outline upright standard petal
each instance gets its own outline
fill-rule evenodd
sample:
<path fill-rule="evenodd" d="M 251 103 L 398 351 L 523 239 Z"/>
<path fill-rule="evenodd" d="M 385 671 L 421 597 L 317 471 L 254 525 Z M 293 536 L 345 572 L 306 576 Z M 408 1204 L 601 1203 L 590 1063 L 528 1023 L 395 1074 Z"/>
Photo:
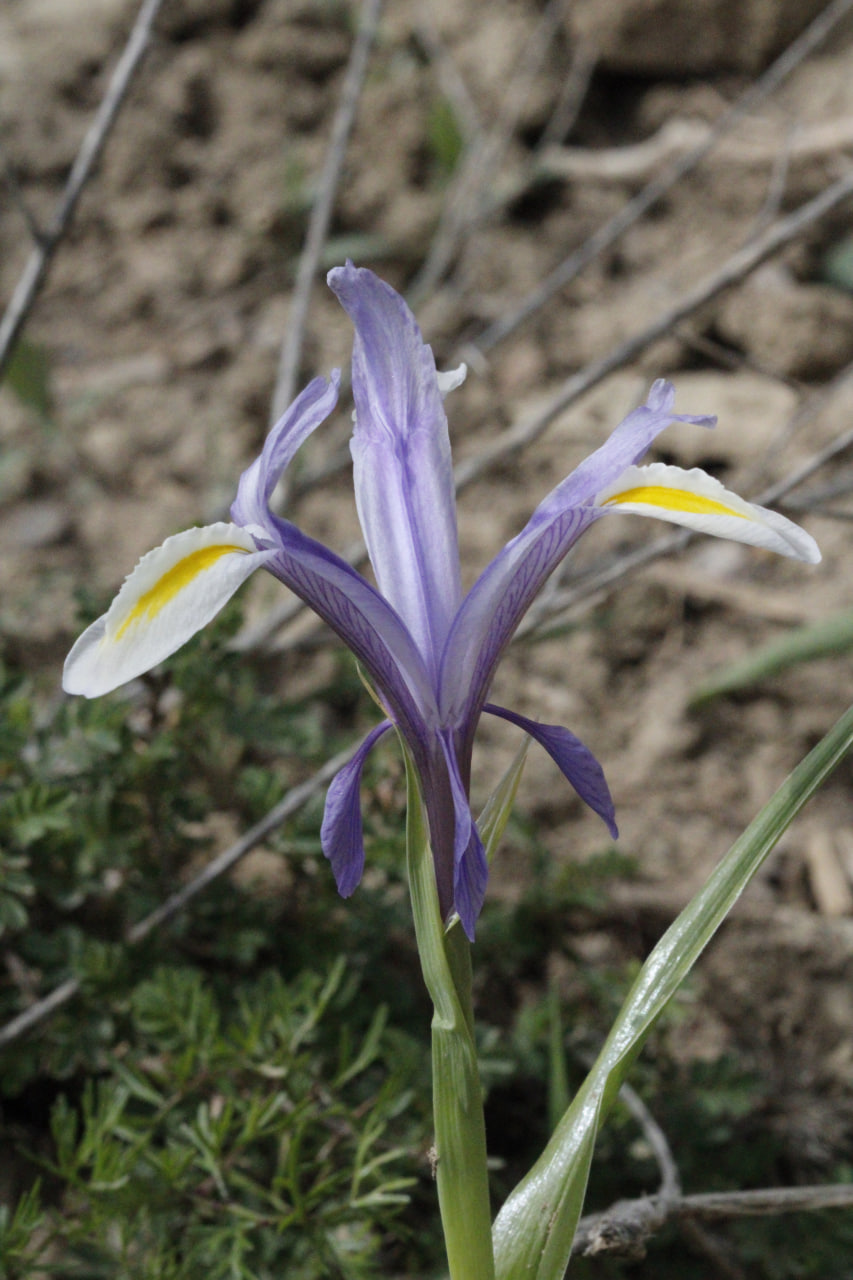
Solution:
<path fill-rule="evenodd" d="M 340 370 L 333 370 L 329 382 L 321 377 L 315 378 L 297 398 L 268 434 L 261 454 L 242 475 L 239 482 L 237 496 L 231 508 L 232 520 L 243 526 L 264 526 L 268 501 L 277 482 L 301 445 L 335 408 L 339 394 Z"/>
<path fill-rule="evenodd" d="M 108 611 L 80 636 L 66 659 L 62 684 L 67 693 L 94 697 L 110 691 L 145 672 L 169 656 L 209 622 L 247 578 L 272 557 L 270 551 L 259 551 L 252 537 L 238 525 L 220 523 L 179 533 L 142 558 L 122 587 Z"/>
<path fill-rule="evenodd" d="M 674 466 L 652 464 L 644 467 L 632 466 L 597 495 L 595 503 L 603 509 L 654 517 L 704 533 L 764 548 L 785 556 L 811 563 L 820 562 L 821 554 L 813 538 L 801 528 L 779 513 L 748 502 L 723 486 L 721 482 L 697 468 L 687 471 Z"/>
<path fill-rule="evenodd" d="M 576 736 L 562 726 L 542 724 L 505 708 L 487 703 L 483 708 L 485 712 L 502 718 L 522 729 L 546 750 L 582 800 L 605 822 L 612 837 L 619 838 L 615 819 L 615 806 L 601 766 L 593 754 Z"/>
<path fill-rule="evenodd" d="M 350 897 L 361 879 L 364 865 L 364 853 L 360 793 L 361 776 L 366 758 L 379 738 L 392 727 L 392 722 L 386 719 L 373 729 L 362 742 L 351 759 L 335 776 L 327 793 L 321 831 L 321 847 L 332 867 L 338 891 L 342 897 Z"/>
<path fill-rule="evenodd" d="M 327 280 L 352 320 L 356 330 L 353 354 L 353 390 L 356 408 L 356 421 L 352 441 L 356 503 L 370 558 L 380 589 L 410 629 L 432 674 L 436 676 L 440 654 L 461 597 L 454 485 L 447 423 L 442 404 L 442 390 L 449 384 L 439 381 L 431 348 L 425 344 L 413 315 L 400 296 L 372 272 L 348 265 L 330 272 Z"/>

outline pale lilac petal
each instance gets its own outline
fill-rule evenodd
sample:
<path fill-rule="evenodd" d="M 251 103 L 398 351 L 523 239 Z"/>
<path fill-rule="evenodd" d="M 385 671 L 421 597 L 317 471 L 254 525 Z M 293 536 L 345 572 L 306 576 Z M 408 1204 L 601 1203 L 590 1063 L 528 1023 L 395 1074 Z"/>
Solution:
<path fill-rule="evenodd" d="M 232 520 L 245 527 L 264 525 L 268 500 L 279 479 L 299 448 L 313 431 L 329 416 L 337 403 L 340 380 L 340 370 L 333 370 L 329 382 L 321 377 L 315 378 L 297 398 L 267 436 L 262 453 L 240 477 L 237 496 L 231 508 Z"/>
<path fill-rule="evenodd" d="M 369 753 L 379 738 L 392 727 L 392 722 L 386 719 L 373 729 L 359 746 L 351 760 L 336 774 L 327 792 L 324 815 L 321 827 L 321 847 L 332 867 L 338 890 L 342 897 L 349 897 L 358 885 L 362 875 L 364 862 L 363 829 L 361 811 L 360 786 L 363 767 Z"/>
<path fill-rule="evenodd" d="M 544 725 L 505 708 L 492 704 L 485 704 L 484 711 L 509 721 L 522 729 L 546 750 L 582 800 L 602 818 L 614 839 L 618 837 L 613 800 L 601 765 L 585 745 L 574 735 L 564 727 L 553 725 Z"/>
<path fill-rule="evenodd" d="M 267 515 L 267 528 L 276 553 L 264 566 L 309 605 L 334 630 L 361 663 L 415 751 L 420 743 L 422 757 L 430 750 L 430 737 L 426 724 L 438 721 L 434 693 L 419 651 L 402 620 L 371 584 L 335 553 L 284 519 Z"/>
<path fill-rule="evenodd" d="M 602 514 L 594 505 L 595 496 L 643 455 L 657 435 L 673 421 L 685 421 L 712 427 L 716 418 L 673 414 L 674 390 L 670 383 L 659 379 L 651 388 L 647 403 L 629 414 L 605 442 L 541 502 L 522 531 L 512 539 L 485 570 L 463 600 L 452 627 L 441 663 L 439 704 L 444 723 L 471 724 L 485 698 L 497 663 L 520 621 L 544 583 L 583 532 Z"/>
<path fill-rule="evenodd" d="M 410 629 L 433 676 L 461 594 L 454 488 L 448 429 L 433 355 L 403 298 L 371 272 L 349 264 L 329 272 L 328 281 L 355 325 L 352 383 L 357 415 L 351 444 L 357 507 L 370 558 L 380 589 Z"/>
<path fill-rule="evenodd" d="M 442 736 L 441 740 L 446 762 L 454 811 L 453 888 L 455 908 L 467 937 L 473 942 L 475 926 L 484 899 L 488 875 L 488 865 L 484 848 L 471 813 L 466 789 L 461 779 L 453 746 L 448 737 Z"/>

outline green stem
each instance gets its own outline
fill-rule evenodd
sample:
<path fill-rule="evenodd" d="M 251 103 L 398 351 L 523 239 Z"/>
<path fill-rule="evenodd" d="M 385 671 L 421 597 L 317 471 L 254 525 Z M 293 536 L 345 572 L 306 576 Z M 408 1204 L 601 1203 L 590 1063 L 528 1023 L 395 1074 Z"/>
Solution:
<path fill-rule="evenodd" d="M 451 1280 L 495 1280 L 483 1108 L 475 1042 L 472 1004 L 470 946 L 458 922 L 446 931 L 440 914 L 429 838 L 417 777 L 406 752 L 408 791 L 407 843 L 408 868 L 417 943 L 425 982 L 433 1003 L 432 1052 L 436 1182 Z"/>

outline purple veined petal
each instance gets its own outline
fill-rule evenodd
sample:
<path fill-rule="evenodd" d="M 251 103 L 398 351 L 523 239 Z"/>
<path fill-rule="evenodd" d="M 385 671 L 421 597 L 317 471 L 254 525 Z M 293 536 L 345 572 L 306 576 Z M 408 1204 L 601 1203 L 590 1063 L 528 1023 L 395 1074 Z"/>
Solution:
<path fill-rule="evenodd" d="M 439 708 L 443 723 L 464 726 L 467 740 L 463 753 L 469 748 L 478 712 L 485 698 L 499 659 L 519 624 L 546 580 L 582 534 L 602 514 L 592 506 L 567 509 L 540 527 L 529 526 L 506 546 L 479 577 L 463 601 L 451 630 L 442 662 L 439 687 Z"/>
<path fill-rule="evenodd" d="M 232 520 L 244 526 L 264 526 L 268 500 L 277 482 L 301 445 L 331 413 L 337 404 L 341 371 L 334 369 L 328 382 L 322 376 L 312 380 L 268 434 L 261 454 L 242 475 L 239 482 L 237 496 L 231 508 Z"/>
<path fill-rule="evenodd" d="M 545 725 L 495 704 L 486 704 L 483 709 L 487 713 L 500 717 L 522 729 L 546 750 L 582 800 L 604 821 L 614 839 L 618 838 L 613 800 L 601 766 L 589 749 L 570 731 L 561 726 Z"/>
<path fill-rule="evenodd" d="M 441 735 L 441 743 L 446 763 L 454 812 L 453 884 L 454 906 L 468 939 L 473 942 L 476 922 L 484 900 L 488 876 L 488 866 L 484 848 L 471 813 L 469 800 L 460 775 L 453 746 L 448 736 Z"/>
<path fill-rule="evenodd" d="M 417 760 L 423 760 L 431 749 L 432 735 L 428 726 L 437 724 L 437 710 L 433 688 L 417 646 L 398 614 L 370 583 L 335 553 L 282 518 L 268 515 L 267 524 L 270 536 L 275 538 L 275 553 L 264 566 L 309 605 L 331 627 L 363 665 L 372 682 L 411 745 Z"/>
<path fill-rule="evenodd" d="M 366 759 L 376 742 L 393 726 L 391 720 L 385 720 L 369 732 L 351 759 L 334 777 L 327 793 L 321 831 L 321 846 L 324 854 L 330 862 L 340 895 L 345 898 L 353 893 L 361 878 L 364 865 L 364 854 L 360 791 L 361 776 Z"/>
<path fill-rule="evenodd" d="M 469 841 L 456 866 L 454 889 L 456 911 L 468 939 L 473 942 L 475 938 L 475 927 L 484 901 L 488 875 L 488 865 L 485 850 L 475 823 L 472 821 Z"/>
<path fill-rule="evenodd" d="M 660 432 L 676 420 L 713 427 L 715 417 L 673 414 L 674 387 L 664 380 L 657 380 L 650 389 L 648 401 L 628 415 L 601 447 L 586 459 L 541 502 L 522 531 L 511 540 L 479 577 L 459 607 L 443 654 L 440 673 L 439 702 L 443 723 L 463 724 L 470 739 L 478 709 L 482 705 L 500 656 L 539 590 L 576 541 L 602 513 L 594 506 L 595 496 L 640 458 Z"/>
<path fill-rule="evenodd" d="M 329 273 L 328 282 L 354 323 L 353 380 L 356 420 L 351 444 L 357 509 L 379 588 L 410 629 L 434 678 L 437 674 L 439 658 L 461 595 L 454 484 L 447 422 L 442 403 L 442 389 L 431 348 L 425 344 L 411 310 L 394 290 L 369 271 L 348 264 Z"/>

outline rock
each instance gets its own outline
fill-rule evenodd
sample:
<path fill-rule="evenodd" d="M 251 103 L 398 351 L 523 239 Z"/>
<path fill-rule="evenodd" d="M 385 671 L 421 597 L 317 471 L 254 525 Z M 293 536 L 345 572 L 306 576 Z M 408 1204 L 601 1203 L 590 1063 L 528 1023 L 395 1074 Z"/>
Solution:
<path fill-rule="evenodd" d="M 56 501 L 45 499 L 21 503 L 3 516 L 2 523 L 4 542 L 8 546 L 31 550 L 52 545 L 60 541 L 70 530 L 71 522 L 68 508 Z"/>
<path fill-rule="evenodd" d="M 781 375 L 807 379 L 819 379 L 833 374 L 853 358 L 853 298 L 829 286 L 796 282 L 779 264 L 768 264 L 749 279 L 723 301 L 717 319 L 717 327 L 722 336 Z"/>
<path fill-rule="evenodd" d="M 799 401 L 794 391 L 783 383 L 748 370 L 735 373 L 707 372 L 679 372 L 673 375 L 676 391 L 676 411 L 715 414 L 718 419 L 717 426 L 711 430 L 684 423 L 674 423 L 657 439 L 657 450 L 679 465 L 686 467 L 724 467 L 734 469 L 753 463 L 769 448 L 781 429 L 796 410 Z"/>
<path fill-rule="evenodd" d="M 568 21 L 571 35 L 592 40 L 598 48 L 601 65 L 607 69 L 629 74 L 679 77 L 725 71 L 755 72 L 768 64 L 825 7 L 824 0 L 636 0 L 577 0 L 569 8 Z"/>

